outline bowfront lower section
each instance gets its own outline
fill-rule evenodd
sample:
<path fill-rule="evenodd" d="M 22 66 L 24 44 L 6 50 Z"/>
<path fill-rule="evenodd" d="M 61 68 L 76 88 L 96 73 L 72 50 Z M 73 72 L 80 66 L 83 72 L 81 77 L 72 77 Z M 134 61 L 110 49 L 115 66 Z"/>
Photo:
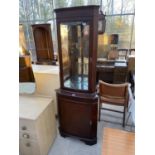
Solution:
<path fill-rule="evenodd" d="M 78 93 L 67 91 L 60 89 L 58 90 L 57 91 L 58 108 L 59 114 L 59 129 L 61 136 L 65 137 L 67 136 L 71 136 L 79 138 L 79 139 L 84 141 L 87 144 L 92 145 L 96 143 L 97 141 L 97 96 L 96 94 Z"/>

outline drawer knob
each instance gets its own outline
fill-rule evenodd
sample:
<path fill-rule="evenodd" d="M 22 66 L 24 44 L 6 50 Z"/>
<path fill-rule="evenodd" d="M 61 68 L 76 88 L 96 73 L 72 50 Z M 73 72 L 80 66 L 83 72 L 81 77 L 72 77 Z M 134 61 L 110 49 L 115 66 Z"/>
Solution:
<path fill-rule="evenodd" d="M 25 125 L 24 127 L 23 125 L 22 130 L 26 130 L 27 129 Z"/>
<path fill-rule="evenodd" d="M 29 147 L 31 146 L 30 143 L 26 143 L 26 146 Z"/>
<path fill-rule="evenodd" d="M 29 138 L 31 137 L 27 134 L 23 134 L 23 137 L 28 139 Z"/>

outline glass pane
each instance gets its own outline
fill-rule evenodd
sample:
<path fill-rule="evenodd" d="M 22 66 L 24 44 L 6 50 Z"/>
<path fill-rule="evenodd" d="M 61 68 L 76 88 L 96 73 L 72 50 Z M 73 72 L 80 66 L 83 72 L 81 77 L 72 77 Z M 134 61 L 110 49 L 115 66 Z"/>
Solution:
<path fill-rule="evenodd" d="M 20 21 L 24 21 L 26 20 L 27 22 L 31 20 L 31 21 L 36 20 L 45 20 L 49 19 L 53 17 L 53 5 L 51 0 L 19 0 L 19 17 Z"/>
<path fill-rule="evenodd" d="M 118 48 L 124 49 L 128 49 L 130 48 L 131 34 L 132 34 L 133 20 L 134 16 L 132 15 L 127 15 L 123 16 L 112 16 L 108 18 L 107 17 L 106 28 L 106 33 L 109 34 L 117 34 L 119 35 Z"/>
<path fill-rule="evenodd" d="M 63 73 L 64 87 L 71 88 L 71 89 L 88 90 L 88 74 L 89 54 L 89 27 L 88 23 L 84 22 L 71 22 L 69 23 L 62 23 L 60 26 L 61 39 L 62 53 Z"/>
<path fill-rule="evenodd" d="M 100 4 L 100 0 L 53 0 L 54 6 L 56 8 L 61 8 L 65 7 L 63 8 L 70 7 L 78 6 L 91 5 L 99 5 Z"/>
<path fill-rule="evenodd" d="M 118 14 L 133 13 L 135 12 L 135 0 L 103 0 L 102 5 L 103 3 L 102 8 L 103 12 L 106 12 L 106 15 Z"/>
<path fill-rule="evenodd" d="M 134 33 L 134 15 L 125 15 L 123 16 L 110 16 L 106 17 L 106 29 L 104 34 L 103 35 L 99 35 L 98 40 L 98 57 L 107 58 L 108 54 L 111 49 L 110 45 L 109 38 L 111 34 L 118 34 L 118 41 L 117 48 L 120 49 L 127 49 L 135 48 Z"/>
<path fill-rule="evenodd" d="M 134 49 L 135 49 L 135 23 L 133 22 L 132 34 L 131 41 L 131 47 L 129 48 Z M 134 52 L 133 51 L 133 53 L 134 53 Z"/>

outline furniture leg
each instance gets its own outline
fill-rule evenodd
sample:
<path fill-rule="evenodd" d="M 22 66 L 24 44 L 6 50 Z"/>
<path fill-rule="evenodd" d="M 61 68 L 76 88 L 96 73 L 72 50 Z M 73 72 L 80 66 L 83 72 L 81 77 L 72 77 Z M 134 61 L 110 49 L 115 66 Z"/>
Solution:
<path fill-rule="evenodd" d="M 99 121 L 100 121 L 101 109 L 101 104 L 99 102 Z"/>
<path fill-rule="evenodd" d="M 124 107 L 123 118 L 123 127 L 125 127 L 125 119 L 126 107 Z"/>

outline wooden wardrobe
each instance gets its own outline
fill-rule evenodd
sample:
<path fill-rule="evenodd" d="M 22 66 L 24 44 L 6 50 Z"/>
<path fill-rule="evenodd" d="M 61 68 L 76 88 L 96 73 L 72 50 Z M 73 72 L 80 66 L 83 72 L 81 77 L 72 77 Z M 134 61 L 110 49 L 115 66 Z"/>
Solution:
<path fill-rule="evenodd" d="M 40 63 L 47 63 L 52 64 L 52 60 L 54 59 L 54 55 L 52 39 L 51 26 L 51 24 L 35 24 L 33 25 L 32 26 L 32 27 L 34 39 L 36 51 L 37 62 Z"/>

